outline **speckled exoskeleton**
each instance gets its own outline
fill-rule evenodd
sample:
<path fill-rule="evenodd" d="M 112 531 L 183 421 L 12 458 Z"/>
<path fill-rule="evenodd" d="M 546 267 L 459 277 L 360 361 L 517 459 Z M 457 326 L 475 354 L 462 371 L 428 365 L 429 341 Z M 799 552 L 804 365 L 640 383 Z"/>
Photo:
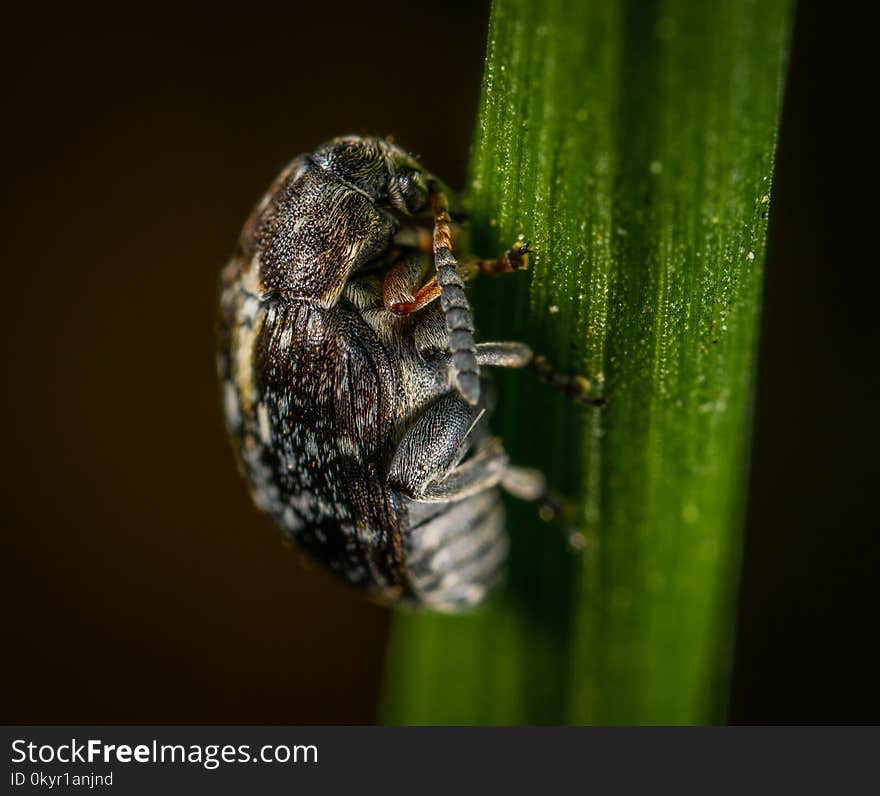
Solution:
<path fill-rule="evenodd" d="M 470 258 L 457 262 L 452 253 L 455 231 L 447 205 L 453 194 L 401 147 L 380 138 L 349 136 L 335 139 L 308 155 L 299 156 L 282 172 L 244 226 L 236 253 L 222 274 L 220 371 L 228 426 L 254 499 L 299 545 L 342 577 L 383 599 L 451 611 L 479 604 L 502 573 L 508 546 L 499 486 L 520 497 L 555 506 L 538 472 L 513 466 L 487 426 L 491 391 L 482 367 L 533 367 L 553 382 L 553 373 L 520 342 L 475 342 L 472 314 L 462 280 L 479 272 L 506 273 L 526 266 L 528 247 L 518 244 L 494 262 Z M 585 384 L 573 380 L 573 391 L 583 395 Z"/>

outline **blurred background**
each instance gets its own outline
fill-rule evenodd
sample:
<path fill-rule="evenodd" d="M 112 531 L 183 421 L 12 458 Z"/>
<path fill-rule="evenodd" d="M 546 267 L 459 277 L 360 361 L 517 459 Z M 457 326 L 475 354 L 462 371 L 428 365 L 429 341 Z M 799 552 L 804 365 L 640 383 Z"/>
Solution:
<path fill-rule="evenodd" d="M 252 507 L 226 442 L 214 372 L 216 278 L 251 207 L 288 159 L 341 132 L 391 134 L 455 187 L 463 184 L 481 77 L 488 4 L 289 4 L 153 3 L 146 7 L 46 6 L 8 18 L 2 55 L 7 95 L 5 185 L 6 438 L 3 461 L 5 628 L 3 723 L 372 723 L 390 613 L 359 598 L 282 546 L 275 528 Z M 874 402 L 867 377 L 877 362 L 876 255 L 863 241 L 876 183 L 876 131 L 866 119 L 867 50 L 855 39 L 870 26 L 837 6 L 802 2 L 796 24 L 775 179 L 745 560 L 730 719 L 734 723 L 876 723 L 880 718 L 876 632 L 878 555 Z"/>

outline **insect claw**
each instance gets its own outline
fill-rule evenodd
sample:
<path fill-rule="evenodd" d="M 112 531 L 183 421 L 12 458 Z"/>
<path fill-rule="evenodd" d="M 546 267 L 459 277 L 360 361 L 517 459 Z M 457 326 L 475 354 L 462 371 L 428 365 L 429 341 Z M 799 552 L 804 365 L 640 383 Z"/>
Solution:
<path fill-rule="evenodd" d="M 524 243 L 515 242 L 513 246 L 504 254 L 504 260 L 512 271 L 528 269 L 528 254 L 533 253 L 529 248 L 529 242 Z"/>

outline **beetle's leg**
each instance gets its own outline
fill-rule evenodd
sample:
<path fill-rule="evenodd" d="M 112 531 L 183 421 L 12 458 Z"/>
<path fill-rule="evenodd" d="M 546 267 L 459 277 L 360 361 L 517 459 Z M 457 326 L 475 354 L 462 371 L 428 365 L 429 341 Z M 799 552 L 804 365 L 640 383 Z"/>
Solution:
<path fill-rule="evenodd" d="M 395 260 L 387 271 L 383 283 L 383 302 L 386 309 L 398 315 L 407 315 L 421 309 L 441 295 L 441 289 L 438 283 L 436 274 L 416 289 L 422 278 L 422 268 L 414 259 L 401 256 Z M 490 260 L 471 257 L 465 258 L 458 262 L 457 269 L 463 280 L 468 280 L 480 273 L 495 275 L 513 272 L 527 267 L 527 255 L 529 251 L 524 245 L 509 250 L 501 257 L 496 260 Z M 425 232 L 422 228 L 418 232 Z"/>
<path fill-rule="evenodd" d="M 569 505 L 547 486 L 545 477 L 537 469 L 508 466 L 501 481 L 501 486 L 510 494 L 522 500 L 537 503 L 539 515 L 543 520 L 556 522 L 571 547 L 578 549 L 583 548 L 586 542 L 584 534 L 569 521 Z"/>
<path fill-rule="evenodd" d="M 404 226 L 395 235 L 393 241 L 394 245 L 416 249 L 426 254 L 433 254 L 433 235 L 431 229 L 423 226 Z M 461 234 L 461 225 L 455 222 L 450 222 L 450 238 L 453 250 L 457 247 Z"/>
<path fill-rule="evenodd" d="M 387 310 L 398 315 L 407 315 L 423 308 L 442 294 L 436 274 L 420 285 L 423 277 L 421 265 L 415 258 L 402 256 L 394 260 L 383 279 L 383 302 Z M 528 267 L 528 244 L 517 244 L 496 260 L 467 257 L 457 263 L 457 271 L 463 280 L 468 280 L 480 273 L 496 275 L 514 272 Z M 423 228 L 408 228 L 405 235 L 401 232 L 395 238 L 396 244 L 430 251 L 431 243 L 430 233 Z"/>
<path fill-rule="evenodd" d="M 422 279 L 423 269 L 422 257 L 401 256 L 394 261 L 387 271 L 383 280 L 382 291 L 383 304 L 387 310 L 397 315 L 407 315 L 421 309 L 440 296 L 441 291 L 436 279 L 436 275 L 416 289 Z"/>
<path fill-rule="evenodd" d="M 589 395 L 591 387 L 589 380 L 578 374 L 573 375 L 561 373 L 550 364 L 544 356 L 535 355 L 529 363 L 529 367 L 539 380 L 562 392 L 578 402 L 591 406 L 602 407 L 606 405 L 608 399 Z"/>
<path fill-rule="evenodd" d="M 462 258 L 458 261 L 458 271 L 466 281 L 480 273 L 494 275 L 510 273 L 528 268 L 528 255 L 533 253 L 528 244 L 518 241 L 497 259 L 487 259 L 470 256 Z M 414 249 L 430 255 L 433 251 L 433 237 L 431 231 L 421 226 L 404 226 L 395 235 L 393 241 L 396 246 Z M 451 221 L 450 226 L 451 249 L 455 249 L 460 238 L 461 226 Z"/>
<path fill-rule="evenodd" d="M 452 358 L 452 373 L 457 390 L 470 406 L 474 406 L 479 402 L 480 392 L 479 368 L 476 358 L 476 347 L 473 334 L 474 326 L 471 308 L 465 294 L 463 281 L 457 270 L 457 264 L 451 250 L 451 224 L 446 195 L 435 187 L 430 192 L 432 210 L 435 218 L 433 240 L 434 261 L 440 293 L 441 303 L 449 336 L 449 345 Z"/>
<path fill-rule="evenodd" d="M 459 272 L 464 279 L 469 279 L 481 273 L 493 276 L 510 273 L 528 268 L 528 254 L 532 253 L 528 243 L 516 243 L 500 257 L 494 260 L 471 257 L 462 258 L 459 264 Z"/>
<path fill-rule="evenodd" d="M 476 345 L 476 360 L 480 366 L 510 367 L 516 368 L 529 367 L 541 381 L 557 389 L 577 401 L 592 406 L 604 406 L 608 401 L 603 397 L 590 396 L 590 381 L 580 375 L 570 375 L 561 373 L 551 366 L 543 356 L 534 354 L 527 345 L 516 342 L 487 342 Z"/>
<path fill-rule="evenodd" d="M 525 367 L 532 361 L 534 356 L 532 351 L 526 344 L 515 342 L 486 342 L 476 344 L 476 356 L 478 365 L 483 366 L 520 368 Z"/>
<path fill-rule="evenodd" d="M 462 468 L 466 468 L 461 479 L 456 481 L 457 488 L 478 491 L 500 482 L 507 461 L 506 456 L 497 443 L 481 449 L 464 463 L 459 464 L 471 444 L 469 437 L 473 433 L 477 436 L 483 434 L 482 429 L 475 429 L 483 414 L 483 408 L 469 406 L 458 393 L 447 393 L 428 406 L 405 432 L 393 456 L 389 472 L 389 482 L 414 499 L 438 500 L 442 498 L 432 490 L 434 484 L 448 478 L 450 474 Z M 467 466 L 479 459 L 479 466 Z"/>
<path fill-rule="evenodd" d="M 490 438 L 483 441 L 473 456 L 447 472 L 443 478 L 428 485 L 417 500 L 427 502 L 442 502 L 463 499 L 500 484 L 508 467 L 508 458 L 497 439 Z"/>

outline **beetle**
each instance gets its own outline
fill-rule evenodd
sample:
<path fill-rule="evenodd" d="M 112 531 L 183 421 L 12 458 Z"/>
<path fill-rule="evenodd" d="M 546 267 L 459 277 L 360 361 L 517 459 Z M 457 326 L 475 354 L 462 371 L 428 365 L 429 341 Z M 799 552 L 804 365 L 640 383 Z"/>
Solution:
<path fill-rule="evenodd" d="M 219 368 L 227 426 L 255 503 L 316 560 L 381 600 L 452 612 L 480 604 L 502 574 L 508 547 L 499 487 L 557 514 L 559 506 L 538 471 L 514 466 L 486 424 L 494 401 L 483 367 L 533 367 L 539 375 L 589 404 L 586 381 L 561 377 L 521 342 L 475 342 L 472 312 L 464 290 L 464 280 L 478 273 L 505 274 L 527 267 L 528 245 L 519 242 L 497 260 L 467 258 L 458 263 L 453 253 L 456 230 L 448 208 L 455 195 L 408 152 L 388 139 L 343 135 L 290 162 L 244 224 L 236 251 L 221 275 Z"/>

